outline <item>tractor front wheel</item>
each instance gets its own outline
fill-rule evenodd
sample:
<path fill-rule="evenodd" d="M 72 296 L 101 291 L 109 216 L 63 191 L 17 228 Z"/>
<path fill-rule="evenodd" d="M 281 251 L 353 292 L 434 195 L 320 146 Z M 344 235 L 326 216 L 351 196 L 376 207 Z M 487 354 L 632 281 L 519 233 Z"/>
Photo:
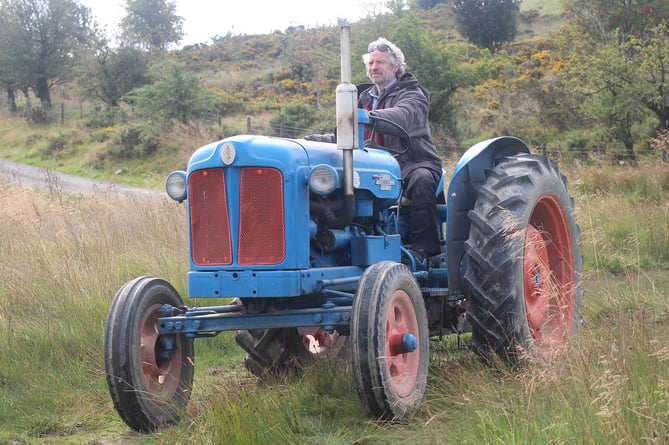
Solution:
<path fill-rule="evenodd" d="M 368 413 L 372 416 L 388 420 L 405 420 L 419 409 L 425 394 L 429 361 L 429 343 L 426 311 L 421 291 L 410 270 L 403 264 L 387 261 L 370 266 L 363 274 L 353 303 L 351 322 L 351 338 L 352 370 L 355 385 L 362 403 Z"/>
<path fill-rule="evenodd" d="M 107 321 L 105 337 L 105 362 L 108 386 L 116 410 L 127 425 L 138 431 L 153 431 L 164 425 L 176 423 L 182 414 L 190 398 L 194 369 L 194 343 L 182 335 L 160 335 L 157 328 L 161 307 L 166 304 L 180 308 L 184 304 L 175 289 L 166 281 L 151 277 L 140 277 L 126 283 L 117 293 L 113 301 Z"/>

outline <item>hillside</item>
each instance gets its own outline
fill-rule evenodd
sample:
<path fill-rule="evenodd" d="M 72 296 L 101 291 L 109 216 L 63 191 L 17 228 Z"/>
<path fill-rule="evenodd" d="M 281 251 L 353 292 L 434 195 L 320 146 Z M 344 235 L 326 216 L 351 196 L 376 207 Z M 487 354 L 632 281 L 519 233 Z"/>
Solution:
<path fill-rule="evenodd" d="M 27 123 L 21 112 L 16 118 L 7 116 L 5 97 L 0 96 L 0 157 L 82 176 L 162 189 L 162 180 L 170 170 L 184 166 L 190 154 L 199 146 L 232 134 L 251 133 L 278 135 L 288 127 L 298 136 L 334 128 L 334 92 L 339 80 L 339 29 L 326 27 L 313 29 L 294 27 L 281 32 L 263 35 L 227 35 L 208 45 L 200 45 L 171 52 L 168 59 L 183 63 L 187 70 L 182 74 L 194 76 L 215 97 L 211 113 L 204 118 L 184 124 L 160 124 L 140 118 L 127 103 L 110 112 L 99 102 L 90 100 L 75 82 L 54 90 L 54 109 L 49 117 L 50 125 L 36 125 L 31 115 Z M 550 58 L 560 50 L 552 38 L 563 22 L 560 0 L 522 2 L 517 40 L 492 58 L 465 44 L 457 32 L 451 8 L 441 3 L 432 9 L 370 17 L 352 24 L 354 59 L 358 57 L 369 40 L 381 35 L 395 34 L 426 51 L 447 49 L 436 67 L 429 57 L 408 55 L 409 68 L 428 84 L 436 97 L 444 92 L 449 98 L 449 107 L 433 118 L 433 137 L 445 157 L 460 153 L 473 143 L 500 134 L 519 136 L 534 146 L 551 148 L 554 153 L 568 152 L 574 143 L 581 150 L 591 150 L 588 146 L 602 138 L 588 126 L 588 137 L 570 136 L 568 126 L 589 124 L 577 118 L 567 123 L 547 99 L 558 100 L 560 91 L 548 91 L 536 79 L 545 76 L 548 87 L 558 84 L 549 77 L 561 61 Z M 308 107 L 299 117 L 289 115 L 287 124 L 277 123 L 284 109 L 294 105 Z M 354 82 L 365 80 L 362 64 L 354 63 Z M 497 78 L 474 79 L 486 69 Z M 446 84 L 449 76 L 461 76 L 454 87 Z M 543 115 L 536 110 L 538 106 L 549 107 Z M 19 102 L 20 110 L 25 110 L 26 102 Z M 412 33 L 403 35 L 402 26 Z M 548 55 L 547 65 L 540 58 Z M 414 37 L 424 39 L 417 42 L 410 41 Z M 573 131 L 584 134 L 578 126 Z"/>

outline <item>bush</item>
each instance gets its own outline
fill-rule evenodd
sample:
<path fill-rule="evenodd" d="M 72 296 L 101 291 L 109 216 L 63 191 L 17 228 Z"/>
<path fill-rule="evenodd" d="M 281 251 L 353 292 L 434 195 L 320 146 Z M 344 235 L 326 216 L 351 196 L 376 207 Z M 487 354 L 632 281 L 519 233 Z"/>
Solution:
<path fill-rule="evenodd" d="M 26 116 L 26 120 L 30 123 L 41 125 L 46 125 L 52 122 L 49 113 L 42 107 L 38 107 L 40 108 L 35 108 L 28 112 Z"/>
<path fill-rule="evenodd" d="M 148 157 L 159 149 L 161 145 L 160 134 L 154 127 L 148 123 L 133 123 L 118 127 L 114 132 L 110 142 L 110 147 L 107 152 L 106 155 L 118 160 L 123 159 L 139 159 Z"/>
<path fill-rule="evenodd" d="M 63 150 L 66 146 L 67 138 L 66 134 L 61 132 L 54 136 L 47 137 L 48 143 L 46 150 L 47 152 L 51 153 Z"/>
<path fill-rule="evenodd" d="M 291 103 L 282 107 L 278 115 L 270 120 L 270 126 L 272 127 L 274 135 L 285 137 L 296 137 L 307 134 L 318 132 L 313 129 L 319 118 L 313 111 L 314 108 L 302 103 Z"/>

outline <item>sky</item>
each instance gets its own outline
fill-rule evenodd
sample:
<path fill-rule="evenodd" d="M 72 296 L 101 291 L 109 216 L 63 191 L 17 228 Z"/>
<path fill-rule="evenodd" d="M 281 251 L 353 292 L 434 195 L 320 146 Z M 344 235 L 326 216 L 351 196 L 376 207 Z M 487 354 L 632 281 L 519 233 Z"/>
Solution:
<path fill-rule="evenodd" d="M 301 26 L 310 27 L 326 25 L 336 25 L 340 17 L 352 22 L 380 10 L 383 0 L 265 0 L 173 0 L 177 5 L 177 15 L 184 17 L 183 30 L 186 36 L 180 44 L 184 46 L 199 43 L 211 43 L 211 38 L 217 35 L 224 36 L 229 32 L 235 35 L 244 34 L 267 34 L 277 30 L 282 31 L 291 26 Z M 79 0 L 81 4 L 91 9 L 92 14 L 99 24 L 108 27 L 110 38 L 118 27 L 121 17 L 125 15 L 123 0 Z"/>

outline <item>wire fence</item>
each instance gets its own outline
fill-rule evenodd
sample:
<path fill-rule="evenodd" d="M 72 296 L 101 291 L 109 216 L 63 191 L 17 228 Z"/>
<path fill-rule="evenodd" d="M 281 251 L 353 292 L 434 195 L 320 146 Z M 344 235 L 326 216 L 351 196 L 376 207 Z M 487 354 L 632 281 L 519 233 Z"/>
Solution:
<path fill-rule="evenodd" d="M 543 143 L 535 144 L 528 142 L 529 147 L 533 153 L 559 160 L 565 159 L 574 160 L 585 160 L 623 164 L 631 161 L 630 157 L 622 148 L 598 147 L 549 146 Z M 318 129 L 296 127 L 283 124 L 279 125 L 266 124 L 265 127 L 270 129 L 270 133 L 274 136 L 287 137 L 296 137 L 323 132 Z M 434 138 L 435 143 L 441 155 L 450 156 L 461 156 L 472 146 L 454 146 Z M 634 156 L 641 157 L 657 157 L 662 164 L 668 164 L 668 155 L 667 150 L 639 149 L 634 149 Z M 249 129 L 254 127 L 249 119 Z"/>

